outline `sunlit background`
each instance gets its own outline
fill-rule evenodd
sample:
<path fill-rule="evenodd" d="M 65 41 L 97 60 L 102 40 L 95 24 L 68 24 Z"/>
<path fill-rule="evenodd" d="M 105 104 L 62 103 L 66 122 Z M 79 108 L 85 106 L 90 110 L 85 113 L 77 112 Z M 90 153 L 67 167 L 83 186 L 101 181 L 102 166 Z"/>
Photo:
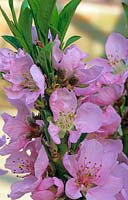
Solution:
<path fill-rule="evenodd" d="M 107 38 L 110 33 L 114 31 L 119 32 L 127 36 L 127 30 L 126 21 L 123 10 L 121 4 L 121 0 L 82 0 L 79 6 L 73 19 L 70 27 L 66 36 L 66 39 L 74 35 L 80 35 L 81 39 L 75 43 L 82 49 L 82 50 L 86 52 L 90 55 L 89 59 L 100 56 L 104 56 L 104 45 Z M 10 190 L 10 184 L 16 181 L 16 178 L 9 173 L 8 175 L 0 177 L 0 200 L 8 200 L 7 195 Z M 9 105 L 6 99 L 5 95 L 3 91 L 3 87 L 5 86 L 5 82 L 0 79 L 0 113 L 7 112 L 13 115 L 17 112 Z M 0 15 L 0 35 L 7 35 L 10 33 L 8 28 L 1 14 Z M 8 0 L 0 0 L 0 4 L 6 12 L 10 17 L 10 12 L 8 6 Z M 22 1 L 20 0 L 14 0 L 14 4 L 18 15 L 19 7 Z M 69 1 L 63 0 L 58 0 L 58 6 L 60 10 L 64 4 Z M 6 44 L 2 38 L 0 40 L 0 47 L 6 47 L 13 48 Z M 0 168 L 2 168 L 4 164 L 4 159 L 0 157 Z M 3 124 L 2 119 L 0 119 L 0 134 L 2 134 L 2 126 Z M 31 199 L 27 196 L 21 198 L 21 200 L 28 200 Z"/>

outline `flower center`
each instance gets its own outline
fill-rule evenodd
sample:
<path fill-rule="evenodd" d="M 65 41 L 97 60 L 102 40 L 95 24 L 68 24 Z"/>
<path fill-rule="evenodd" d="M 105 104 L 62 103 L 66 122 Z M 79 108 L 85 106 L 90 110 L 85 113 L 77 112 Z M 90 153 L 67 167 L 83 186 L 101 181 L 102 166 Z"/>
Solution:
<path fill-rule="evenodd" d="M 91 161 L 86 162 L 84 165 L 80 165 L 77 174 L 76 184 L 80 186 L 81 186 L 82 193 L 83 192 L 87 192 L 88 189 L 95 186 L 95 180 L 96 182 L 97 178 L 100 178 L 99 172 L 102 166 L 101 164 L 99 165 L 97 165 L 97 163 L 92 164 Z"/>
<path fill-rule="evenodd" d="M 21 174 L 28 173 L 32 174 L 34 170 L 34 167 L 33 162 L 28 159 L 18 158 L 17 160 L 13 160 L 12 162 L 15 167 L 14 166 L 13 173 L 16 174 Z"/>
<path fill-rule="evenodd" d="M 66 131 L 71 130 L 71 129 L 73 126 L 74 117 L 74 113 L 72 112 L 70 112 L 67 114 L 60 112 L 59 115 L 59 119 L 57 120 L 57 124 L 62 130 Z"/>
<path fill-rule="evenodd" d="M 116 74 L 121 74 L 125 72 L 127 68 L 128 64 L 128 61 L 126 60 L 120 59 L 117 55 L 116 58 L 113 60 L 110 59 L 114 56 L 111 55 L 110 57 L 110 55 L 108 56 L 110 60 L 109 59 L 109 63 L 113 68 L 113 73 Z"/>
<path fill-rule="evenodd" d="M 20 84 L 25 88 L 28 89 L 32 92 L 38 90 L 38 88 L 34 81 L 33 80 L 33 79 L 30 73 L 25 73 L 27 74 L 23 74 L 24 81 Z"/>

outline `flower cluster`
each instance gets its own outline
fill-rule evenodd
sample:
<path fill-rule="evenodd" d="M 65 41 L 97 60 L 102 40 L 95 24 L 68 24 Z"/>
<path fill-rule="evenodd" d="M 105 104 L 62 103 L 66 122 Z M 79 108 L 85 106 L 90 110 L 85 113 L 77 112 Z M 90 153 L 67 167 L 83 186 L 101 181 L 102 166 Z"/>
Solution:
<path fill-rule="evenodd" d="M 5 167 L 22 179 L 17 182 L 12 184 L 9 196 L 12 200 L 18 199 L 26 193 L 31 193 L 31 199 L 36 200 L 82 199 L 91 200 L 128 200 L 128 160 L 126 154 L 125 138 L 127 134 L 127 120 L 128 112 L 127 108 L 128 80 L 128 41 L 125 37 L 118 33 L 113 33 L 109 35 L 105 45 L 106 53 L 106 58 L 96 58 L 90 61 L 85 62 L 88 54 L 83 52 L 74 44 L 61 49 L 61 41 L 57 34 L 55 39 L 49 30 L 47 49 L 38 38 L 38 31 L 36 27 L 32 27 L 32 45 L 42 53 L 34 57 L 23 49 L 19 48 L 17 52 L 4 48 L 0 49 L 0 70 L 3 79 L 10 84 L 4 89 L 9 101 L 17 110 L 17 115 L 13 116 L 6 113 L 1 114 L 4 121 L 3 130 L 5 134 L 0 140 L 0 156 L 9 155 L 6 160 Z M 7 172 L 0 170 L 1 175 Z"/>

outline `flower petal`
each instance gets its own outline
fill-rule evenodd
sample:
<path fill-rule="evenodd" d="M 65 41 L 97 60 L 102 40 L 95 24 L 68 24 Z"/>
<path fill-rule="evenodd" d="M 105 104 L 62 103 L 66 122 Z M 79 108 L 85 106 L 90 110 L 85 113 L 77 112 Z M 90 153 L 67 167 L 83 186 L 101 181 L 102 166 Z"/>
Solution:
<path fill-rule="evenodd" d="M 69 179 L 66 183 L 66 185 L 65 192 L 68 197 L 72 199 L 77 199 L 83 196 L 82 195 L 80 192 L 80 188 L 76 185 L 75 180 L 75 178 L 73 178 Z"/>
<path fill-rule="evenodd" d="M 102 120 L 103 116 L 102 111 L 99 106 L 96 105 L 92 103 L 85 103 L 81 105 L 78 109 L 76 113 L 75 122 L 74 121 L 77 130 L 79 130 L 84 133 L 85 132 L 86 132 L 88 133 L 93 132 L 99 129 L 102 124 Z"/>
<path fill-rule="evenodd" d="M 59 136 L 59 134 L 60 128 L 52 123 L 51 121 L 49 124 L 48 130 L 50 135 L 52 139 L 56 144 L 60 144 L 61 142 Z"/>

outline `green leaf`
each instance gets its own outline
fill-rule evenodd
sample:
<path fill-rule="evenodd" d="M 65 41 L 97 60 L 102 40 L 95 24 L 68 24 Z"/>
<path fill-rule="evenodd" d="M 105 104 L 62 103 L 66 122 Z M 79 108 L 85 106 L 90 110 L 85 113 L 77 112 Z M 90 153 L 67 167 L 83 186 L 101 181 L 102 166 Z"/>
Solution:
<path fill-rule="evenodd" d="M 52 42 L 48 43 L 45 47 L 44 45 L 44 48 L 42 48 L 38 56 L 38 60 L 41 66 L 42 71 L 46 74 L 52 76 L 53 71 L 54 71 L 52 67 L 51 58 L 52 46 L 53 48 L 54 42 Z"/>
<path fill-rule="evenodd" d="M 33 13 L 34 17 L 36 16 L 39 2 L 41 0 L 35 0 L 37 1 L 31 0 L 27 0 L 30 7 Z"/>
<path fill-rule="evenodd" d="M 59 27 L 58 26 L 58 24 L 59 16 L 57 6 L 55 5 L 53 10 L 52 13 L 51 17 L 50 24 L 51 25 L 55 28 Z"/>
<path fill-rule="evenodd" d="M 22 15 L 21 13 L 18 23 L 19 21 L 19 29 L 21 30 L 21 34 L 22 33 L 27 44 L 31 51 L 33 47 L 32 44 L 32 32 L 31 34 L 32 28 L 32 15 L 31 10 L 27 7 L 22 11 Z"/>
<path fill-rule="evenodd" d="M 41 32 L 43 36 L 44 43 L 47 44 L 48 33 L 49 25 L 51 18 L 52 12 L 56 2 L 56 0 L 39 0 L 38 6 L 37 17 L 37 22 Z"/>
<path fill-rule="evenodd" d="M 56 37 L 56 35 L 60 36 L 60 34 L 58 30 L 56 28 L 51 25 L 50 26 L 50 31 L 52 35 L 52 37 L 53 41 Z"/>
<path fill-rule="evenodd" d="M 122 4 L 125 14 L 127 22 L 128 24 L 128 4 L 127 4 L 123 2 L 122 3 Z"/>
<path fill-rule="evenodd" d="M 15 48 L 17 49 L 22 48 L 21 44 L 19 42 L 16 38 L 12 36 L 5 35 L 1 37 L 3 38 L 3 39 L 10 44 Z"/>
<path fill-rule="evenodd" d="M 8 25 L 10 29 L 14 36 L 16 34 L 17 30 L 15 26 L 11 20 L 10 20 L 5 12 L 1 7 L 0 5 L 0 9 L 4 18 Z"/>
<path fill-rule="evenodd" d="M 61 42 L 63 42 L 63 40 L 67 31 L 68 28 L 70 24 L 72 18 L 74 14 L 77 7 L 81 1 L 82 0 L 71 0 L 63 9 L 60 13 L 59 18 L 58 27 L 59 33 L 60 31 L 60 35 L 61 39 L 60 37 Z"/>
<path fill-rule="evenodd" d="M 48 68 L 47 61 L 45 53 L 44 48 L 42 48 L 38 55 L 38 61 L 40 65 L 40 67 L 42 70 L 42 72 L 48 75 L 49 73 Z"/>
<path fill-rule="evenodd" d="M 21 6 L 20 12 L 19 16 L 18 23 L 22 20 L 22 16 L 24 12 L 24 11 L 28 6 L 28 1 L 26 0 L 24 0 Z"/>
<path fill-rule="evenodd" d="M 69 45 L 73 43 L 81 38 L 81 36 L 73 36 L 69 38 L 66 43 L 64 49 L 69 46 Z"/>
<path fill-rule="evenodd" d="M 44 48 L 45 55 L 47 60 L 47 65 L 49 74 L 48 75 L 50 79 L 51 83 L 52 82 L 54 74 L 54 70 L 52 64 L 52 63 L 51 59 L 52 61 L 51 56 L 52 50 L 54 43 L 55 42 L 51 42 L 47 44 Z"/>
<path fill-rule="evenodd" d="M 48 59 L 50 54 L 51 54 L 53 46 L 54 46 L 54 42 L 51 42 L 47 44 L 44 48 L 44 50 L 46 54 L 46 55 Z"/>
<path fill-rule="evenodd" d="M 40 0 L 32 1 L 34 0 L 27 0 L 31 9 L 31 10 L 33 17 L 35 25 L 37 31 L 38 39 L 42 41 L 43 42 L 41 39 L 41 33 L 39 29 L 39 27 L 37 21 L 37 17 L 38 5 Z"/>
<path fill-rule="evenodd" d="M 17 20 L 14 7 L 13 2 L 13 0 L 8 0 L 9 2 L 9 6 L 12 14 L 13 20 L 15 25 L 17 26 Z"/>

